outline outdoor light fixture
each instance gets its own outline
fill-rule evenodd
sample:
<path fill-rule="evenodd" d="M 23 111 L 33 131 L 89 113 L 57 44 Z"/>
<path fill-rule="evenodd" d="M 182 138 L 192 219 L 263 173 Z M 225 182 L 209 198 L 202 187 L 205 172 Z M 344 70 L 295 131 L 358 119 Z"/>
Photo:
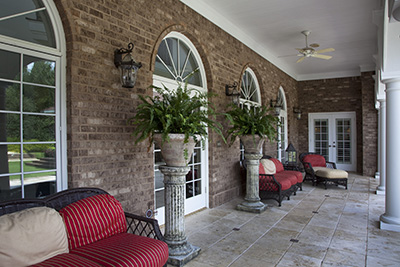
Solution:
<path fill-rule="evenodd" d="M 123 48 L 117 49 L 114 52 L 114 63 L 116 67 L 120 70 L 120 77 L 122 86 L 128 88 L 133 88 L 136 82 L 137 77 L 137 73 L 142 64 L 136 62 L 131 54 L 134 46 L 133 43 L 129 43 L 127 49 Z M 126 55 L 123 57 L 124 53 Z"/>
<path fill-rule="evenodd" d="M 280 98 L 278 98 L 275 100 L 271 99 L 270 102 L 270 106 L 272 109 L 273 107 L 275 111 L 275 115 L 278 116 L 280 115 L 281 110 L 283 107 L 282 102 Z"/>
<path fill-rule="evenodd" d="M 302 119 L 301 118 L 302 112 L 300 109 L 301 108 L 295 107 L 294 106 L 293 111 L 297 119 L 298 120 Z"/>
<path fill-rule="evenodd" d="M 296 166 L 297 164 L 297 152 L 292 144 L 290 143 L 287 148 L 286 151 L 287 155 L 286 160 L 287 158 L 286 164 L 289 165 Z"/>
<path fill-rule="evenodd" d="M 235 82 L 231 85 L 227 84 L 225 86 L 225 90 L 226 96 L 231 96 L 233 100 L 233 103 L 237 104 L 239 102 L 240 92 L 238 88 L 238 84 L 239 83 Z"/>

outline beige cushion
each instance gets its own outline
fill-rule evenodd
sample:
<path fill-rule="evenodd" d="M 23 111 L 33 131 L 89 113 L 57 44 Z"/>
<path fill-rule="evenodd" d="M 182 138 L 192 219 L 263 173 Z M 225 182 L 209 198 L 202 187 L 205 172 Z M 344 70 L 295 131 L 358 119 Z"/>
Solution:
<path fill-rule="evenodd" d="M 348 178 L 348 174 L 346 171 L 337 169 L 333 169 L 324 167 L 313 167 L 314 171 L 317 176 L 330 179 L 347 178 Z"/>
<path fill-rule="evenodd" d="M 25 266 L 38 263 L 56 255 L 69 252 L 66 230 L 62 218 L 56 210 L 45 207 L 36 207 L 5 215 L 0 216 L 0 266 Z"/>
<path fill-rule="evenodd" d="M 272 161 L 268 159 L 261 159 L 260 161 L 264 168 L 265 172 L 265 174 L 269 174 L 269 175 L 277 173 L 276 172 L 276 167 L 273 161 Z"/>

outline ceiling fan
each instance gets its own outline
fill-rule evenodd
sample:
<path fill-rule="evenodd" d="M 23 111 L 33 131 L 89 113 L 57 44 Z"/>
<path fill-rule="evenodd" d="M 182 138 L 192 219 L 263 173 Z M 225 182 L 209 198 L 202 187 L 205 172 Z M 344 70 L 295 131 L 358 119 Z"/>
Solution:
<path fill-rule="evenodd" d="M 300 53 L 296 56 L 300 56 L 302 57 L 295 62 L 298 63 L 302 62 L 305 58 L 310 57 L 314 57 L 328 60 L 332 58 L 332 56 L 327 55 L 323 55 L 320 53 L 332 52 L 336 50 L 334 48 L 330 48 L 318 50 L 313 49 L 319 47 L 319 44 L 314 43 L 309 45 L 308 44 L 308 35 L 312 32 L 308 30 L 305 30 L 301 32 L 305 36 L 306 40 L 306 47 L 299 49 L 301 48 L 296 48 L 296 50 Z"/>

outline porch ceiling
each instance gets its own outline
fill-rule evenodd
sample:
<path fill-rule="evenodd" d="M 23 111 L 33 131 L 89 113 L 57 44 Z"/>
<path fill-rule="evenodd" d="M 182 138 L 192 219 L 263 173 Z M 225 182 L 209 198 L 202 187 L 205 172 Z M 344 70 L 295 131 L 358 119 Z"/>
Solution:
<path fill-rule="evenodd" d="M 375 70 L 373 55 L 377 53 L 377 28 L 373 22 L 373 11 L 379 9 L 381 5 L 381 0 L 284 0 L 253 0 L 249 1 L 235 0 L 200 0 L 194 1 L 180 0 L 184 3 L 232 35 L 297 80 L 305 80 L 340 77 L 357 76 L 362 71 Z M 298 58 L 296 48 L 305 48 L 305 38 L 300 32 L 304 30 L 310 30 L 309 43 L 317 43 L 321 46 L 316 49 L 335 48 L 334 52 L 324 53 L 334 57 L 329 60 L 314 58 L 307 58 L 300 63 L 296 63 Z"/>

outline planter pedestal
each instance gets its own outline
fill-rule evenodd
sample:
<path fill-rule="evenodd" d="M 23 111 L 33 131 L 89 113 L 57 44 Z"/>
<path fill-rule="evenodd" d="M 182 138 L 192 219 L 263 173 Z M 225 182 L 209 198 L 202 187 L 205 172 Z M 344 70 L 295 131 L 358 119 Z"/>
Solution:
<path fill-rule="evenodd" d="M 259 192 L 259 162 L 262 157 L 262 154 L 255 154 L 245 153 L 245 158 L 247 166 L 246 181 L 246 192 L 245 201 L 238 205 L 237 204 L 237 209 L 243 211 L 258 213 L 265 211 L 267 207 L 267 205 L 260 201 Z"/>
<path fill-rule="evenodd" d="M 190 169 L 189 167 L 180 167 L 160 166 L 159 169 L 164 174 L 165 196 L 165 232 L 164 236 L 169 248 L 169 255 L 168 264 L 176 266 L 182 266 L 197 256 L 201 249 L 192 245 L 188 242 L 185 233 L 184 211 L 185 191 L 185 185 L 186 175 Z"/>

